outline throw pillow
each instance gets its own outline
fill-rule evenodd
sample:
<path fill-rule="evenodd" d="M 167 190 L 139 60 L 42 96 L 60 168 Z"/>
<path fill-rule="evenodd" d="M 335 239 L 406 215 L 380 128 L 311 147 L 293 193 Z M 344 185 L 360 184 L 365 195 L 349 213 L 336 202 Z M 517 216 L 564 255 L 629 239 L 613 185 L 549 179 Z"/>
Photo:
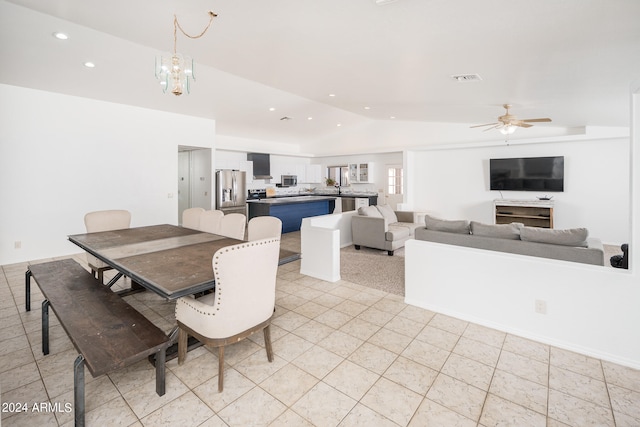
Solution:
<path fill-rule="evenodd" d="M 396 215 L 393 209 L 389 205 L 385 204 L 386 205 L 378 205 L 377 208 L 381 215 L 386 219 L 388 225 L 389 224 L 393 224 L 397 222 L 398 222 L 397 216 Z"/>
<path fill-rule="evenodd" d="M 368 206 L 364 207 L 360 207 L 358 210 L 358 214 L 363 216 L 376 217 L 383 218 L 382 214 L 379 211 L 375 206 Z"/>
<path fill-rule="evenodd" d="M 584 247 L 588 247 L 586 240 L 588 236 L 588 230 L 585 228 L 563 229 L 565 230 L 548 229 L 535 227 L 530 227 L 524 226 L 520 232 L 521 240 L 535 242 L 569 246 Z"/>
<path fill-rule="evenodd" d="M 470 224 L 471 234 L 479 236 L 516 240 L 520 240 L 520 229 L 525 226 L 521 223 L 499 224 L 494 225 L 479 223 L 481 222 L 471 221 Z"/>
<path fill-rule="evenodd" d="M 427 229 L 438 231 L 448 232 L 462 234 L 470 234 L 470 226 L 469 221 L 465 220 L 444 220 L 425 215 L 425 224 Z"/>

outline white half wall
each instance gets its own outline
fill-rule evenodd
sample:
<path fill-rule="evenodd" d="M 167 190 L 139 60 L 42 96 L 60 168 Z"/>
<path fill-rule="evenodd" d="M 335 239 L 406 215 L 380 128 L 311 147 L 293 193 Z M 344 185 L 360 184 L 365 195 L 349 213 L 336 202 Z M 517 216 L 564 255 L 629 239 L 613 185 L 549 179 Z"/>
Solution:
<path fill-rule="evenodd" d="M 635 272 L 591 265 L 475 249 L 410 239 L 405 246 L 405 302 L 420 307 L 566 349 L 640 369 L 640 342 L 638 338 L 640 286 L 636 267 Z M 535 311 L 536 300 L 544 301 L 548 313 L 540 314 Z"/>
<path fill-rule="evenodd" d="M 0 212 L 0 265 L 78 253 L 79 249 L 67 241 L 67 235 L 85 232 L 83 217 L 86 212 L 105 209 L 126 209 L 132 212 L 132 227 L 163 223 L 178 224 L 178 145 L 189 145 L 214 149 L 216 121 L 6 85 L 0 85 L 0 191 L 2 208 Z"/>

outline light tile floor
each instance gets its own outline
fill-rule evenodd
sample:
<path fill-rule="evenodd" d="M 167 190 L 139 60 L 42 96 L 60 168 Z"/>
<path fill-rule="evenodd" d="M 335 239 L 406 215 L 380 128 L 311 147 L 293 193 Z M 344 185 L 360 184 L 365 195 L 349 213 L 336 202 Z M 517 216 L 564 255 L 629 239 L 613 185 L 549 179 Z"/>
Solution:
<path fill-rule="evenodd" d="M 577 354 L 405 304 L 402 297 L 346 282 L 329 283 L 299 274 L 299 262 L 280 267 L 278 275 L 276 316 L 271 327 L 275 361 L 268 363 L 260 333 L 226 349 L 225 389 L 217 393 L 217 355 L 203 346 L 189 353 L 185 365 L 179 366 L 175 360 L 168 362 L 166 396 L 155 395 L 154 369 L 146 360 L 112 374 L 94 379 L 86 372 L 87 426 L 156 426 L 161 425 L 194 426 L 620 426 L 640 426 L 640 371 Z M 41 322 L 39 302 L 43 299 L 36 286 L 32 286 L 32 312 L 24 312 L 24 264 L 3 266 L 0 275 L 0 391 L 3 426 L 65 426 L 73 424 L 72 401 L 72 368 L 76 352 L 60 326 L 52 316 L 50 355 L 42 356 L 40 340 Z M 162 328 L 169 331 L 174 323 L 173 306 L 148 292 L 126 297 L 129 302 Z M 299 248 L 299 235 L 283 235 L 283 246 Z M 26 404 L 26 412 L 17 412 L 17 403 Z M 84 263 L 83 254 L 74 258 Z"/>

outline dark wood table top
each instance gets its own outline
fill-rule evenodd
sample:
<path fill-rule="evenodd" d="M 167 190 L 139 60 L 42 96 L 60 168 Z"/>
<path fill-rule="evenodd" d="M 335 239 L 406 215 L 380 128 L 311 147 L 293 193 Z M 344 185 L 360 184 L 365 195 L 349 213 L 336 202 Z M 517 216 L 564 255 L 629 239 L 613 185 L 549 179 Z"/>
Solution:
<path fill-rule="evenodd" d="M 68 236 L 70 241 L 146 288 L 168 299 L 174 299 L 214 288 L 215 283 L 211 261 L 214 254 L 220 248 L 242 243 L 242 241 L 222 236 L 172 225 L 156 225 L 119 230 L 74 235 Z M 286 249 L 280 249 L 280 265 L 300 258 L 300 254 Z"/>

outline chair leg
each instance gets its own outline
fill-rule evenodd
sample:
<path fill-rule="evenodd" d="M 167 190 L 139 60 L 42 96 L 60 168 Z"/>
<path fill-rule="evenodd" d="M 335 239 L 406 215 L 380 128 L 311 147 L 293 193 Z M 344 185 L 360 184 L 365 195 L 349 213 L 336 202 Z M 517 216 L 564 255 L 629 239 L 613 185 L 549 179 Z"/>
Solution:
<path fill-rule="evenodd" d="M 266 352 L 267 352 L 268 361 L 271 362 L 273 361 L 273 353 L 270 334 L 270 325 L 268 325 L 263 329 Z"/>
<path fill-rule="evenodd" d="M 186 331 L 179 327 L 178 334 L 178 361 L 179 365 L 183 364 L 185 359 L 186 359 L 188 335 Z"/>
<path fill-rule="evenodd" d="M 219 348 L 219 352 L 218 356 L 219 360 L 219 367 L 218 374 L 219 378 L 218 381 L 218 391 L 221 392 L 223 391 L 224 361 L 224 346 L 220 346 Z"/>

